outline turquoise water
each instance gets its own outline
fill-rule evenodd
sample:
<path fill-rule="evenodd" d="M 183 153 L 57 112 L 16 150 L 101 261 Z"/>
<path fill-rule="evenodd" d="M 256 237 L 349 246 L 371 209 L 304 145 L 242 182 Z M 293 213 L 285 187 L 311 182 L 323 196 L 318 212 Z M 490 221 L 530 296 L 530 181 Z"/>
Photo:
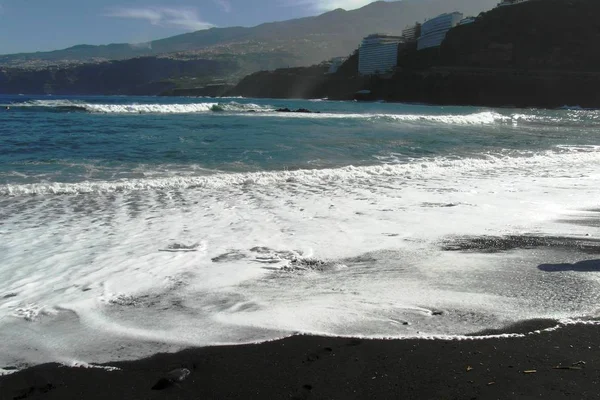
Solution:
<path fill-rule="evenodd" d="M 443 157 L 477 157 L 556 149 L 558 145 L 592 145 L 599 142 L 600 115 L 596 112 L 574 111 L 500 110 L 463 107 L 438 107 L 393 104 L 230 99 L 212 100 L 195 99 L 100 97 L 72 98 L 5 96 L 0 98 L 1 108 L 12 107 L 9 111 L 0 112 L 1 133 L 0 138 L 0 183 L 77 182 L 88 180 L 113 180 L 144 176 L 144 172 L 163 173 L 224 171 L 233 172 L 328 168 L 410 162 L 420 158 Z M 282 107 L 305 108 L 322 114 L 282 114 L 269 111 Z"/>
<path fill-rule="evenodd" d="M 533 318 L 585 318 L 596 315 L 600 294 L 599 272 L 551 267 L 589 261 L 596 245 L 600 191 L 600 112 L 585 110 L 530 110 L 320 101 L 120 97 L 56 97 L 0 96 L 0 322 L 0 375 L 4 366 L 23 366 L 44 362 L 108 362 L 118 359 L 133 359 L 189 346 L 249 343 L 275 339 L 298 333 L 375 338 L 436 337 L 452 338 Z M 536 237 L 526 246 L 501 246 L 505 237 Z M 473 239 L 482 251 L 447 251 Z M 282 107 L 310 109 L 313 113 L 279 113 Z"/>

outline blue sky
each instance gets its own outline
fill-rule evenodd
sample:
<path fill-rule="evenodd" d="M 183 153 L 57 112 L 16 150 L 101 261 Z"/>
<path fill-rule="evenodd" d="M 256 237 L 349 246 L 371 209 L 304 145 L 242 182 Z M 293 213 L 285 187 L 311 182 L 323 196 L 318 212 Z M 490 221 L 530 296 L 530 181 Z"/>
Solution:
<path fill-rule="evenodd" d="M 53 50 L 80 44 L 137 43 L 211 27 L 252 26 L 262 23 L 314 15 L 337 8 L 354 9 L 370 3 L 374 0 L 151 0 L 0 0 L 0 54 Z"/>

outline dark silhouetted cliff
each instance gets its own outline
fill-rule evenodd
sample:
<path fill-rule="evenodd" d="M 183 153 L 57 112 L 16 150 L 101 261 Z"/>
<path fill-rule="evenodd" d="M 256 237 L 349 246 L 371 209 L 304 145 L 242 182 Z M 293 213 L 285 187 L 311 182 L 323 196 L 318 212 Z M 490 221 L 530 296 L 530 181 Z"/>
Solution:
<path fill-rule="evenodd" d="M 525 70 L 569 70 L 600 71 L 600 49 L 597 45 L 600 40 L 600 2 L 593 0 L 532 0 L 518 5 L 498 8 L 483 14 L 472 24 L 457 27 L 450 31 L 441 49 L 441 65 L 451 66 L 483 68 L 511 68 Z"/>

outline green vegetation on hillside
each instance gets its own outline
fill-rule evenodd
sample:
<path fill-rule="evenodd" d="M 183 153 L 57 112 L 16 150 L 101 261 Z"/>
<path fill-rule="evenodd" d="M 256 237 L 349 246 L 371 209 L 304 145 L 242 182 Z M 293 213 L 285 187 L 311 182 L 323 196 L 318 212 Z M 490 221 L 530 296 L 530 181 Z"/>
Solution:
<path fill-rule="evenodd" d="M 137 45 L 117 44 L 102 46 L 81 45 L 58 51 L 0 56 L 0 92 L 5 93 L 72 93 L 87 94 L 105 93 L 140 94 L 147 88 L 146 94 L 156 94 L 156 90 L 162 85 L 169 89 L 174 86 L 181 87 L 224 79 L 233 84 L 248 74 L 261 70 L 273 70 L 277 68 L 313 65 L 337 56 L 346 56 L 356 49 L 364 36 L 376 32 L 399 34 L 407 25 L 441 13 L 458 9 L 472 14 L 492 7 L 497 0 L 405 0 L 393 2 L 376 2 L 357 10 L 347 11 L 339 9 L 318 16 L 264 24 L 254 27 L 213 28 Z M 227 66 L 214 72 L 211 68 L 197 68 L 192 74 L 182 73 L 176 68 L 160 69 L 165 74 L 148 76 L 149 81 L 132 84 L 119 78 L 121 74 L 138 77 L 135 70 L 125 71 L 126 66 L 147 70 L 158 64 L 185 66 L 190 61 L 203 61 Z M 89 70 L 116 77 L 112 82 L 105 81 L 105 91 L 97 84 L 98 76 Z M 129 59 L 140 60 L 135 62 L 117 61 Z M 83 82 L 88 76 L 95 81 Z"/>

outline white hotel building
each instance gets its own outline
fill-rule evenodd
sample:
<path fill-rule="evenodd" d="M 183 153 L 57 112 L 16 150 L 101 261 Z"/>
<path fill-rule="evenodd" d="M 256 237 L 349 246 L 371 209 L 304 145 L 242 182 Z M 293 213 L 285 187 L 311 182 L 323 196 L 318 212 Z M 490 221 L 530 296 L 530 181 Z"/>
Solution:
<path fill-rule="evenodd" d="M 421 50 L 434 47 L 439 47 L 444 40 L 448 31 L 452 28 L 459 24 L 459 23 L 463 18 L 463 14 L 458 12 L 446 13 L 422 23 L 421 31 L 421 35 L 418 40 L 417 50 Z"/>
<path fill-rule="evenodd" d="M 402 37 L 408 42 L 413 42 L 417 41 L 417 40 L 420 35 L 421 29 L 421 25 L 422 24 L 418 23 L 417 24 L 410 26 L 409 26 L 402 31 Z"/>
<path fill-rule="evenodd" d="M 373 34 L 364 38 L 359 49 L 359 63 L 358 70 L 361 75 L 373 75 L 384 74 L 392 71 L 397 66 L 398 52 L 399 45 L 404 42 L 404 38 L 399 36 L 391 36 L 379 34 Z"/>

